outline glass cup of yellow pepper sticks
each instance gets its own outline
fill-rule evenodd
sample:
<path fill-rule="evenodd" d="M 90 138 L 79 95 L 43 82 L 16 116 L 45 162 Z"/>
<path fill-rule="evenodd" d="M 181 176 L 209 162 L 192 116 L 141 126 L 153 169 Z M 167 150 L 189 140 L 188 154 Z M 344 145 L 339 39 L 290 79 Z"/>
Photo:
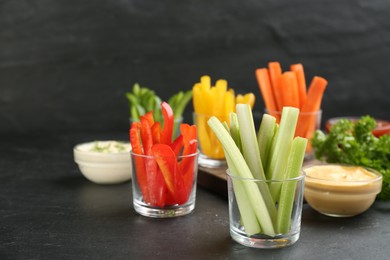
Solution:
<path fill-rule="evenodd" d="M 228 87 L 228 83 L 225 79 L 220 79 L 216 81 L 214 86 L 211 85 L 211 78 L 206 75 L 200 78 L 200 82 L 194 84 L 193 89 L 193 104 L 194 108 L 193 119 L 194 123 L 197 127 L 198 135 L 198 140 L 200 152 L 199 161 L 199 165 L 203 167 L 213 168 L 226 167 L 226 162 L 223 148 L 218 139 L 208 125 L 207 122 L 211 116 L 215 116 L 222 122 L 227 122 L 229 125 L 229 114 L 235 111 L 236 104 L 241 103 L 248 103 L 253 108 L 255 101 L 255 95 L 252 93 L 248 93 L 244 95 L 235 95 L 234 89 Z"/>

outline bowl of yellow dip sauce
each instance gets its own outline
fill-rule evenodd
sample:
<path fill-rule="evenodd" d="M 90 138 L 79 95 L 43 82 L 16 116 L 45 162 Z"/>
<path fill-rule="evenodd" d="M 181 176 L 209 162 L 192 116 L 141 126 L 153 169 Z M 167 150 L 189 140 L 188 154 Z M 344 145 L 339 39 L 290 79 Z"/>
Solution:
<path fill-rule="evenodd" d="M 305 189 L 304 196 L 307 203 L 315 210 L 325 215 L 336 217 L 351 217 L 365 212 L 373 203 L 377 195 L 381 191 L 382 185 L 382 175 L 377 171 L 358 166 L 354 166 L 331 164 L 322 164 L 309 167 L 304 169 L 306 174 L 305 181 Z"/>

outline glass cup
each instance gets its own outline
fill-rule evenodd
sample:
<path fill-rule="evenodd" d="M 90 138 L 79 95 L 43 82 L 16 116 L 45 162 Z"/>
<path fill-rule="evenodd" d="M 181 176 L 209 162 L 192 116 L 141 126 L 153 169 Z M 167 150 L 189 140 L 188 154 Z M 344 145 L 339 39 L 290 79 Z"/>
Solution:
<path fill-rule="evenodd" d="M 316 130 L 320 129 L 321 126 L 322 110 L 317 110 L 319 111 L 311 112 L 300 112 L 297 124 L 296 131 L 295 135 L 303 137 L 308 139 L 307 147 L 306 148 L 305 159 L 312 159 L 313 157 L 313 153 L 312 146 L 310 140 L 313 136 Z M 281 112 L 279 111 L 268 111 L 266 108 L 264 112 L 273 116 L 277 119 L 277 123 L 279 123 L 281 116 Z"/>
<path fill-rule="evenodd" d="M 195 208 L 196 188 L 196 184 L 198 168 L 198 159 L 199 151 L 193 154 L 173 157 L 166 156 L 161 157 L 142 155 L 131 152 L 133 176 L 132 180 L 133 202 L 133 206 L 136 212 L 144 216 L 158 218 L 166 218 L 186 215 L 192 212 Z"/>
<path fill-rule="evenodd" d="M 264 180 L 244 178 L 233 176 L 228 169 L 227 172 L 229 209 L 229 220 L 231 237 L 237 242 L 248 247 L 261 248 L 267 249 L 284 247 L 292 245 L 299 239 L 300 233 L 301 219 L 304 188 L 304 172 L 297 178 L 281 180 Z M 272 198 L 269 205 L 266 202 L 264 192 L 272 185 L 280 187 L 280 195 L 276 204 Z"/>
<path fill-rule="evenodd" d="M 199 161 L 199 165 L 204 167 L 213 168 L 222 167 L 226 167 L 226 162 L 225 157 L 222 146 L 218 139 L 210 128 L 207 123 L 211 116 L 209 115 L 205 115 L 193 113 L 193 119 L 194 123 L 197 127 L 198 141 L 200 152 Z M 220 121 L 223 122 L 225 121 L 228 122 L 228 118 L 217 116 Z"/>

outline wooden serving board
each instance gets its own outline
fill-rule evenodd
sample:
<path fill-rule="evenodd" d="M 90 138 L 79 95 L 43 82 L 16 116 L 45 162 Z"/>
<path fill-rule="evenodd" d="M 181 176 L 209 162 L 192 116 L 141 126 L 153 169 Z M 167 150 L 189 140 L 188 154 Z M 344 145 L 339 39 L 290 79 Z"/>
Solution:
<path fill-rule="evenodd" d="M 208 168 L 199 166 L 198 171 L 198 185 L 210 191 L 220 195 L 226 197 L 228 196 L 227 189 L 227 182 L 226 173 L 227 167 L 215 168 Z M 305 168 L 314 165 L 320 164 L 320 161 L 314 160 L 305 160 L 303 166 Z"/>

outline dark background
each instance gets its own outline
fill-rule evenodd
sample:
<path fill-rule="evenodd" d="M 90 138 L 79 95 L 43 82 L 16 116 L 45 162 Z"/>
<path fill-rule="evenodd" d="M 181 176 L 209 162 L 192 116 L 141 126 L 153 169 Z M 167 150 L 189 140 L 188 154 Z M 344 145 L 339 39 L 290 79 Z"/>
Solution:
<path fill-rule="evenodd" d="M 153 89 L 164 99 L 181 89 L 191 89 L 200 76 L 208 74 L 215 80 L 224 77 L 237 92 L 254 92 L 257 98 L 255 111 L 260 114 L 264 107 L 254 74 L 256 68 L 265 66 L 271 60 L 281 61 L 285 70 L 290 64 L 301 62 L 305 66 L 307 81 L 317 74 L 324 77 L 330 81 L 323 100 L 323 120 L 336 116 L 369 114 L 373 116 L 389 120 L 390 72 L 390 2 L 386 0 L 335 1 L 331 0 L 298 0 L 294 1 L 258 0 L 234 1 L 230 0 L 190 1 L 166 0 L 162 1 L 132 0 L 96 0 L 92 1 L 68 0 L 0 0 L 0 134 L 6 135 L 19 134 L 127 131 L 129 114 L 127 101 L 124 94 L 136 82 Z M 186 121 L 191 121 L 192 103 L 186 110 Z"/>

